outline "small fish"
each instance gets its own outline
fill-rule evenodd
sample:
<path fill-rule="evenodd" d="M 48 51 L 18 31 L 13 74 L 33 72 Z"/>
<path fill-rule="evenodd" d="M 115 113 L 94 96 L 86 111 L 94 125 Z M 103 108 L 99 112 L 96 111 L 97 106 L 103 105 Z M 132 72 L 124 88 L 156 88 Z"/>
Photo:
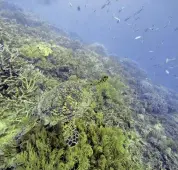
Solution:
<path fill-rule="evenodd" d="M 135 40 L 142 38 L 142 36 L 138 36 L 134 38 L 136 39 Z"/>
<path fill-rule="evenodd" d="M 152 53 L 155 52 L 151 50 L 148 52 Z"/>
<path fill-rule="evenodd" d="M 70 7 L 72 7 L 72 3 L 70 1 L 69 3 Z"/>
<path fill-rule="evenodd" d="M 178 66 L 170 66 L 169 69 L 171 69 L 178 68 Z"/>
<path fill-rule="evenodd" d="M 108 0 L 107 6 L 108 5 L 111 3 L 111 2 Z"/>
<path fill-rule="evenodd" d="M 166 63 L 168 63 L 168 62 L 176 60 L 176 58 L 170 58 L 172 59 L 166 58 Z"/>
<path fill-rule="evenodd" d="M 149 28 L 147 28 L 143 31 L 146 32 L 150 31 L 149 30 Z"/>
<path fill-rule="evenodd" d="M 117 12 L 121 13 L 125 7 L 121 7 L 123 8 L 119 9 L 119 11 Z"/>
<path fill-rule="evenodd" d="M 110 1 L 108 0 L 109 1 L 100 8 L 103 9 L 110 4 Z"/>
<path fill-rule="evenodd" d="M 105 4 L 100 8 L 103 9 L 106 7 L 106 4 Z"/>
<path fill-rule="evenodd" d="M 128 17 L 123 21 L 128 21 L 131 17 L 132 16 Z"/>
<path fill-rule="evenodd" d="M 178 31 L 178 27 L 177 26 L 174 30 L 174 31 Z"/>
<path fill-rule="evenodd" d="M 78 6 L 77 9 L 79 12 L 81 10 L 80 6 Z"/>
<path fill-rule="evenodd" d="M 153 60 L 153 57 L 150 57 L 150 60 Z"/>
<path fill-rule="evenodd" d="M 155 29 L 155 25 L 153 23 L 152 27 L 149 28 L 149 30 L 154 31 Z"/>
<path fill-rule="evenodd" d="M 118 12 L 120 12 L 118 13 L 122 12 L 122 10 L 121 8 Z"/>
<path fill-rule="evenodd" d="M 163 27 L 165 28 L 169 26 L 171 22 L 172 21 L 168 21 L 168 23 Z"/>
<path fill-rule="evenodd" d="M 141 18 L 139 17 L 138 17 L 134 19 L 136 20 L 134 21 L 136 21 Z"/>
<path fill-rule="evenodd" d="M 171 73 L 167 70 L 165 70 L 166 74 L 167 74 Z"/>
<path fill-rule="evenodd" d="M 132 26 L 132 24 L 128 23 L 127 24 L 128 26 Z"/>
<path fill-rule="evenodd" d="M 134 29 L 133 32 L 135 32 L 139 31 L 139 29 Z"/>
<path fill-rule="evenodd" d="M 141 9 L 134 13 L 134 17 L 135 16 L 142 12 L 144 7 L 143 5 L 141 8 Z"/>
<path fill-rule="evenodd" d="M 174 75 L 176 74 L 172 75 L 177 79 L 178 79 L 178 75 Z"/>
<path fill-rule="evenodd" d="M 117 19 L 117 23 L 120 23 L 120 19 L 117 17 L 113 15 L 113 17 L 116 21 Z"/>
<path fill-rule="evenodd" d="M 158 31 L 159 29 L 160 28 L 155 28 L 155 31 Z"/>

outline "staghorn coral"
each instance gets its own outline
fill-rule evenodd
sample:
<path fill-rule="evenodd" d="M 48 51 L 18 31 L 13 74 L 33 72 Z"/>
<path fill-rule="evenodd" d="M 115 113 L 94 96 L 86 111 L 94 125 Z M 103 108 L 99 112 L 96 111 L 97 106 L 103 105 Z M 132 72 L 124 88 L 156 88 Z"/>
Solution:
<path fill-rule="evenodd" d="M 52 51 L 49 45 L 45 43 L 36 43 L 32 44 L 24 45 L 20 50 L 21 53 L 25 56 L 33 58 L 41 58 L 49 56 L 52 52 Z"/>
<path fill-rule="evenodd" d="M 15 162 L 17 163 L 16 168 L 19 169 L 33 169 L 31 168 L 40 169 L 67 169 L 65 170 L 74 169 L 79 169 L 79 170 L 96 168 L 97 169 L 135 169 L 139 169 L 142 167 L 138 164 L 132 163 L 129 159 L 128 154 L 123 144 L 126 139 L 121 130 L 107 127 L 98 126 L 95 124 L 91 124 L 85 125 L 85 121 L 79 118 L 76 122 L 76 127 L 79 132 L 79 142 L 74 146 L 65 147 L 67 146 L 64 142 L 63 135 L 61 132 L 62 125 L 58 124 L 50 128 L 44 128 L 39 125 L 35 127 L 27 134 L 21 139 L 19 147 L 19 152 L 17 155 Z M 36 159 L 37 154 L 41 159 Z"/>

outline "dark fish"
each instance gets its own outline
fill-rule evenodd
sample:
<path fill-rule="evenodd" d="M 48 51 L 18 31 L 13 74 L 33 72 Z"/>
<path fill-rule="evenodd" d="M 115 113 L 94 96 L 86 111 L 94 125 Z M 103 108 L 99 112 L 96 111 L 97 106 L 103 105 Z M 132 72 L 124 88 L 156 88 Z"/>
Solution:
<path fill-rule="evenodd" d="M 169 26 L 171 22 L 169 19 L 168 23 L 163 27 L 165 28 Z"/>
<path fill-rule="evenodd" d="M 119 11 L 117 12 L 121 13 L 125 7 L 121 7 L 123 8 L 119 9 Z"/>
<path fill-rule="evenodd" d="M 151 27 L 148 29 L 153 31 L 155 27 L 154 23 L 152 26 L 153 27 Z"/>
<path fill-rule="evenodd" d="M 103 9 L 106 7 L 106 4 L 105 4 L 100 8 Z"/>
<path fill-rule="evenodd" d="M 122 10 L 121 8 L 118 12 L 120 12 L 118 13 L 122 12 Z"/>
<path fill-rule="evenodd" d="M 178 31 L 178 27 L 177 26 L 174 30 L 174 31 Z"/>
<path fill-rule="evenodd" d="M 110 1 L 108 1 L 107 5 L 111 4 L 110 3 Z"/>
<path fill-rule="evenodd" d="M 140 30 L 139 29 L 135 29 L 132 31 L 136 32 Z"/>
<path fill-rule="evenodd" d="M 77 9 L 79 12 L 81 10 L 80 6 L 78 6 Z"/>
<path fill-rule="evenodd" d="M 140 19 L 140 17 L 136 17 L 138 18 L 135 18 L 135 21 L 139 19 Z"/>
<path fill-rule="evenodd" d="M 150 60 L 153 60 L 153 57 L 150 57 Z"/>
<path fill-rule="evenodd" d="M 136 12 L 134 13 L 134 17 L 135 16 L 142 12 L 144 7 L 143 5 L 142 8 Z"/>
<path fill-rule="evenodd" d="M 146 32 L 150 31 L 149 30 L 149 28 L 147 28 L 143 31 Z"/>
<path fill-rule="evenodd" d="M 108 2 L 104 4 L 101 8 L 102 9 L 103 9 L 110 4 L 110 1 L 108 1 Z"/>
<path fill-rule="evenodd" d="M 128 21 L 131 17 L 132 16 L 128 17 L 123 21 Z"/>
<path fill-rule="evenodd" d="M 176 74 L 172 75 L 177 79 L 178 79 L 178 75 L 174 75 Z"/>

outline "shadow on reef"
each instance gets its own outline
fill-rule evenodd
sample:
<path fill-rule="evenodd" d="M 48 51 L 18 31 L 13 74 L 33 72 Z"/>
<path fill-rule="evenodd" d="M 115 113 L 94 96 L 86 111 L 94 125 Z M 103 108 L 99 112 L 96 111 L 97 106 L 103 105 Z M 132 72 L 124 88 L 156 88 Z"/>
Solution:
<path fill-rule="evenodd" d="M 173 92 L 164 88 L 152 84 L 147 78 L 145 73 L 133 62 L 127 59 L 117 60 L 112 57 L 107 57 L 107 51 L 102 45 L 98 44 L 86 45 L 77 40 L 72 40 L 63 31 L 24 13 L 21 9 L 11 5 L 4 1 L 0 1 L 0 11 L 0 38 L 4 43 L 4 49 L 0 53 L 0 149 L 0 169 L 4 170 L 11 169 L 64 169 L 68 170 L 81 169 L 116 170 L 121 169 L 125 170 L 152 169 L 176 169 L 178 166 L 178 115 L 178 96 Z"/>

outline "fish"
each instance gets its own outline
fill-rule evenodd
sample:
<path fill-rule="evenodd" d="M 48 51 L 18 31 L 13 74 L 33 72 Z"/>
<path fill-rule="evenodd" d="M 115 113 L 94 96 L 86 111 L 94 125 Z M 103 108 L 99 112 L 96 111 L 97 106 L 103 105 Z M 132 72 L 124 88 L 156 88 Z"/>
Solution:
<path fill-rule="evenodd" d="M 134 29 L 133 32 L 135 32 L 139 31 L 139 29 Z"/>
<path fill-rule="evenodd" d="M 117 12 L 121 13 L 125 7 L 121 7 L 123 8 L 119 9 L 119 11 Z"/>
<path fill-rule="evenodd" d="M 142 38 L 142 36 L 138 36 L 134 38 L 136 39 L 135 40 Z"/>
<path fill-rule="evenodd" d="M 105 4 L 100 8 L 103 9 L 106 7 L 106 4 Z"/>
<path fill-rule="evenodd" d="M 134 13 L 134 17 L 135 16 L 142 12 L 144 7 L 143 5 L 141 8 L 141 9 Z"/>
<path fill-rule="evenodd" d="M 130 15 L 129 17 L 128 17 L 123 21 L 128 21 L 131 17 Z"/>
<path fill-rule="evenodd" d="M 167 70 L 165 70 L 166 74 L 167 74 L 171 73 Z"/>
<path fill-rule="evenodd" d="M 170 66 L 169 69 L 171 69 L 178 68 L 178 66 Z"/>
<path fill-rule="evenodd" d="M 78 6 L 77 9 L 79 12 L 81 10 L 80 6 Z"/>
<path fill-rule="evenodd" d="M 116 21 L 117 19 L 117 23 L 120 23 L 120 19 L 117 17 L 113 15 L 113 17 Z"/>
<path fill-rule="evenodd" d="M 128 26 L 132 26 L 132 24 L 128 23 L 127 24 Z"/>
<path fill-rule="evenodd" d="M 165 28 L 169 26 L 171 22 L 169 19 L 168 23 L 163 27 Z"/>
<path fill-rule="evenodd" d="M 153 60 L 153 57 L 150 57 L 150 60 Z"/>
<path fill-rule="evenodd" d="M 174 31 L 178 31 L 178 27 L 177 26 L 174 30 Z"/>
<path fill-rule="evenodd" d="M 108 1 L 108 2 L 102 5 L 101 9 L 103 9 L 110 4 L 110 1 Z"/>
<path fill-rule="evenodd" d="M 70 7 L 72 7 L 72 3 L 70 1 L 69 3 Z"/>
<path fill-rule="evenodd" d="M 155 25 L 153 23 L 152 27 L 149 28 L 149 30 L 154 31 L 158 31 L 159 29 L 160 28 L 155 28 Z"/>
<path fill-rule="evenodd" d="M 158 31 L 159 29 L 160 28 L 155 28 L 155 31 Z"/>
<path fill-rule="evenodd" d="M 151 50 L 148 52 L 152 53 L 155 52 Z"/>
<path fill-rule="evenodd" d="M 141 18 L 139 17 L 138 17 L 134 19 L 136 20 L 134 21 L 136 21 Z"/>
<path fill-rule="evenodd" d="M 149 30 L 149 28 L 147 28 L 143 31 L 146 32 L 150 31 Z"/>
<path fill-rule="evenodd" d="M 178 75 L 174 74 L 173 76 L 177 79 L 178 79 Z"/>
<path fill-rule="evenodd" d="M 168 62 L 176 60 L 176 58 L 169 58 L 171 59 L 167 58 L 166 59 L 166 63 L 168 63 Z"/>

